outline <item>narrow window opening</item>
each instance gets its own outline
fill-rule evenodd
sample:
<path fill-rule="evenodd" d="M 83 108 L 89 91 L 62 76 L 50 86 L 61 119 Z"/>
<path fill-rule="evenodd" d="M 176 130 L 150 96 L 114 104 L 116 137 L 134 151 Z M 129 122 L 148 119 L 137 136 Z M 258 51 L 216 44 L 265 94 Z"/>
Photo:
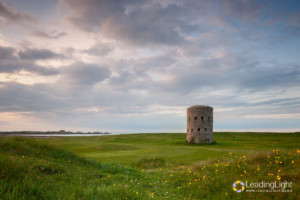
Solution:
<path fill-rule="evenodd" d="M 193 129 L 191 129 L 191 132 L 193 132 Z"/>
<path fill-rule="evenodd" d="M 197 120 L 197 117 L 194 117 L 194 120 Z"/>
<path fill-rule="evenodd" d="M 205 133 L 207 130 L 207 128 L 205 128 Z"/>
<path fill-rule="evenodd" d="M 203 117 L 201 117 L 201 120 L 203 120 Z"/>
<path fill-rule="evenodd" d="M 210 117 L 208 117 L 208 120 L 210 120 Z"/>
<path fill-rule="evenodd" d="M 200 131 L 200 128 L 198 128 L 198 131 Z"/>

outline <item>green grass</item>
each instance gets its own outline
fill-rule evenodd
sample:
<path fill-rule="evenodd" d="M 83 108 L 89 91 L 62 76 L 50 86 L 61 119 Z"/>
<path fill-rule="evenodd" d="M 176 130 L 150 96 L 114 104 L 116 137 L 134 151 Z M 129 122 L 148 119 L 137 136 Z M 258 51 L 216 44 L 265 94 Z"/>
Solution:
<path fill-rule="evenodd" d="M 217 145 L 194 146 L 185 144 L 186 134 L 171 134 L 163 133 L 161 134 L 137 134 L 94 137 L 66 137 L 43 139 L 43 141 L 47 141 L 59 148 L 63 148 L 64 149 L 85 157 L 94 158 L 101 162 L 110 162 L 127 165 L 144 157 L 161 157 L 175 164 L 193 164 L 207 160 L 228 155 L 230 152 L 239 155 L 249 154 L 250 153 L 260 151 L 269 151 L 275 148 L 292 149 L 299 149 L 300 143 L 300 133 L 221 133 L 214 133 L 214 138 L 217 142 Z"/>
<path fill-rule="evenodd" d="M 114 135 L 95 137 L 24 138 L 20 137 L 0 137 L 0 199 L 151 199 L 297 199 L 300 194 L 300 133 L 214 133 L 215 145 L 185 145 L 186 134 L 162 134 L 146 134 Z M 292 192 L 268 193 L 234 192 L 232 188 L 233 182 L 240 180 L 244 182 L 271 182 L 276 180 L 292 182 Z"/>

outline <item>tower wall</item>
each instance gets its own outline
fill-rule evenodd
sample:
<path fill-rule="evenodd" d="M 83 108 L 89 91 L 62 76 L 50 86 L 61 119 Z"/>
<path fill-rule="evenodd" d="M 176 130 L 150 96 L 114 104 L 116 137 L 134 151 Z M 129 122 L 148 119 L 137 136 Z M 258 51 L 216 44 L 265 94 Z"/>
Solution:
<path fill-rule="evenodd" d="M 200 143 L 210 143 L 214 142 L 213 135 L 213 108 L 209 106 L 201 105 L 197 105 L 187 108 L 187 136 L 186 140 L 189 142 Z"/>

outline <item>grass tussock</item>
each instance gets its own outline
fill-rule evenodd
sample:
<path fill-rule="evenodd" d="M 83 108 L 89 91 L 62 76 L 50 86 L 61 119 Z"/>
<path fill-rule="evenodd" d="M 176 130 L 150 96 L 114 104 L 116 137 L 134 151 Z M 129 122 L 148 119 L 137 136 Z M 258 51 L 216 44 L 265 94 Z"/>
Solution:
<path fill-rule="evenodd" d="M 145 158 L 141 158 L 138 162 L 132 164 L 133 167 L 136 168 L 151 169 L 165 167 L 166 165 L 166 160 L 163 158 L 153 158 L 143 157 Z"/>

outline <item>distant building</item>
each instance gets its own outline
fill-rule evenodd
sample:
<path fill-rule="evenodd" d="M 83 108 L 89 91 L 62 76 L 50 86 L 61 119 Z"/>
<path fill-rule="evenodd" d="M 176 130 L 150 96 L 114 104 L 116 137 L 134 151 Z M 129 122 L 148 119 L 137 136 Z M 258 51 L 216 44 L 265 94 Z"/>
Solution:
<path fill-rule="evenodd" d="M 213 135 L 213 108 L 209 106 L 201 105 L 195 105 L 188 108 L 187 109 L 187 139 L 186 137 L 187 142 L 194 143 L 210 143 L 214 142 Z"/>

